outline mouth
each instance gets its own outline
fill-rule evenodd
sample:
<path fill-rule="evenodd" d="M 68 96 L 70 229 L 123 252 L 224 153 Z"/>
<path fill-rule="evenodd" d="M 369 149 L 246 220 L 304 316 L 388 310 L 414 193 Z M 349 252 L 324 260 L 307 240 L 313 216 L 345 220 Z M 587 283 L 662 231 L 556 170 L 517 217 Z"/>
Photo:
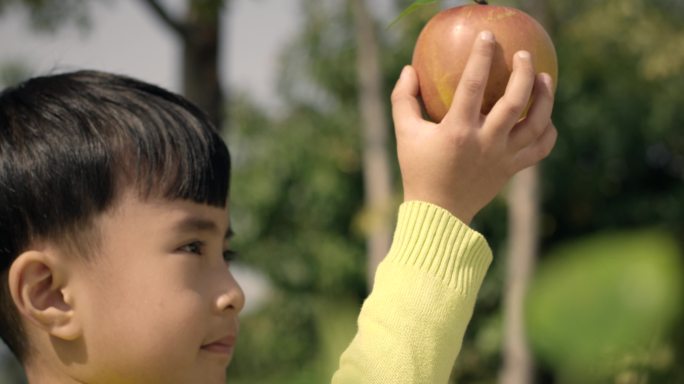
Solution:
<path fill-rule="evenodd" d="M 202 350 L 212 353 L 224 355 L 232 355 L 235 347 L 236 340 L 236 336 L 232 335 L 229 335 L 213 342 L 206 344 L 201 347 Z"/>

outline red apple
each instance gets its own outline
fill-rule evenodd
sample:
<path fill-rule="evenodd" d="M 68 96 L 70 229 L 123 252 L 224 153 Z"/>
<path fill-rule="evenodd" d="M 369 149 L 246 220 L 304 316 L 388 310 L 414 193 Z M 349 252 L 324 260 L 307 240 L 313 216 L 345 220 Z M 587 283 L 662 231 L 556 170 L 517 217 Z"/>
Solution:
<path fill-rule="evenodd" d="M 515 8 L 482 4 L 471 4 L 443 10 L 430 19 L 421 32 L 415 45 L 412 63 L 418 75 L 421 95 L 427 113 L 435 121 L 441 121 L 449 108 L 475 38 L 482 30 L 489 30 L 495 35 L 497 47 L 483 101 L 482 113 L 487 114 L 504 93 L 512 68 L 512 60 L 515 53 L 520 50 L 525 50 L 531 53 L 534 66 L 537 73 L 545 72 L 551 75 L 555 90 L 558 70 L 556 52 L 550 37 L 539 23 L 529 15 Z"/>

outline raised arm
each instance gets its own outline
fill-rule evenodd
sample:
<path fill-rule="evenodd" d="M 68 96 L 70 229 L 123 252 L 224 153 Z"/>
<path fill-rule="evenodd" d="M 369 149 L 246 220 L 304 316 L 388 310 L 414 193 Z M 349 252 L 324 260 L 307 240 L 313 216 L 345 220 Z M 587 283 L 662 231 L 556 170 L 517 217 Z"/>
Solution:
<path fill-rule="evenodd" d="M 358 333 L 340 359 L 340 367 L 333 377 L 333 383 L 446 383 L 461 346 L 464 333 L 472 315 L 478 291 L 492 258 L 491 251 L 483 237 L 468 226 L 473 216 L 492 200 L 513 174 L 538 162 L 549 154 L 556 141 L 556 131 L 551 121 L 554 89 L 547 74 L 536 75 L 528 53 L 516 53 L 513 71 L 505 94 L 487 116 L 479 113 L 495 47 L 492 33 L 483 33 L 476 40 L 450 109 L 444 119 L 437 124 L 424 120 L 421 115 L 418 80 L 412 67 L 405 66 L 392 94 L 392 107 L 404 193 L 391 250 L 378 268 L 373 291 L 363 305 L 358 321 Z M 531 98 L 533 102 L 525 120 L 519 118 Z"/>

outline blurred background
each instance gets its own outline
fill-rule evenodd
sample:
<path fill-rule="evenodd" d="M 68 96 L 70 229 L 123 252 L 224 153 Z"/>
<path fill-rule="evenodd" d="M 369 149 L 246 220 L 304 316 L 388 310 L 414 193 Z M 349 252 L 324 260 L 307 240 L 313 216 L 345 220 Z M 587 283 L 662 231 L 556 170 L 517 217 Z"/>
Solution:
<path fill-rule="evenodd" d="M 230 383 L 321 383 L 329 381 L 340 354 L 356 332 L 355 320 L 379 258 L 386 252 L 401 194 L 389 108 L 389 94 L 403 65 L 410 63 L 413 46 L 423 24 L 441 8 L 465 4 L 458 1 L 432 2 L 389 26 L 412 0 L 62 0 L 0 0 L 0 86 L 5 87 L 33 75 L 89 68 L 128 74 L 187 95 L 207 111 L 223 132 L 233 155 L 232 217 L 240 259 L 233 267 L 249 298 L 235 359 L 228 371 Z M 542 22 L 556 44 L 560 71 L 554 118 L 560 135 L 555 150 L 541 166 L 516 179 L 472 224 L 489 239 L 496 257 L 483 286 L 451 380 L 460 383 L 684 383 L 684 9 L 682 0 L 543 0 L 491 1 L 495 5 L 518 6 Z M 4 346 L 0 346 L 0 383 L 23 383 L 22 372 Z"/>

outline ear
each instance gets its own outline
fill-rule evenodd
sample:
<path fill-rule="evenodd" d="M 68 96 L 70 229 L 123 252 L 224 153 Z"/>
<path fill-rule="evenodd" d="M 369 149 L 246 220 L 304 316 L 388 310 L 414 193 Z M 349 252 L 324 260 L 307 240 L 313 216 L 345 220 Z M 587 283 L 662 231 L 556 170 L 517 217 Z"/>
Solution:
<path fill-rule="evenodd" d="M 9 285 L 12 298 L 20 313 L 30 322 L 50 335 L 65 340 L 74 340 L 80 336 L 82 329 L 73 309 L 73 303 L 67 289 L 67 275 L 65 266 L 61 264 L 59 259 L 47 252 L 31 250 L 23 253 L 17 257 L 10 267 L 9 276 Z"/>

